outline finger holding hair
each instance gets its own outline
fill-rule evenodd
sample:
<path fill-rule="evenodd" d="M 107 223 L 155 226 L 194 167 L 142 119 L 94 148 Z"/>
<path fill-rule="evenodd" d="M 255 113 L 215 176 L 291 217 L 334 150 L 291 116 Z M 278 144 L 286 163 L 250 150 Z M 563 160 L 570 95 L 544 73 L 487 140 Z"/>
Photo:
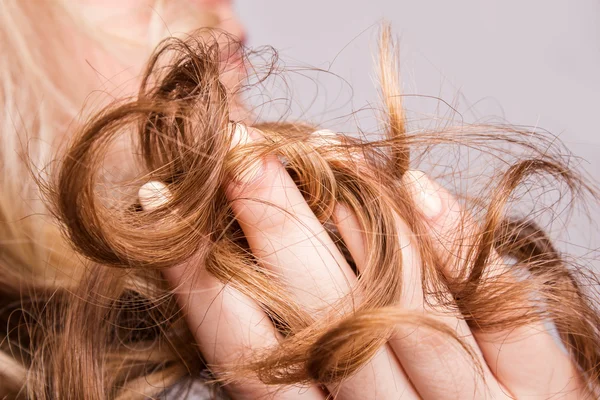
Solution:
<path fill-rule="evenodd" d="M 580 376 L 571 358 L 557 338 L 549 329 L 546 323 L 540 321 L 516 327 L 492 332 L 488 331 L 474 330 L 474 335 L 489 367 L 500 382 L 516 397 L 540 400 L 550 398 L 573 399 L 585 398 L 585 393 Z M 406 182 L 415 197 L 415 202 L 427 219 L 433 241 L 440 256 L 447 261 L 443 266 L 442 271 L 449 279 L 455 278 L 459 272 L 456 267 L 463 265 L 465 250 L 476 245 L 472 218 L 448 191 L 419 171 L 410 171 L 406 176 Z M 487 269 L 486 284 L 495 285 L 501 284 L 516 285 L 518 277 L 511 272 L 510 265 L 493 249 Z M 531 305 L 529 298 L 519 299 L 506 298 L 506 302 L 522 301 L 522 305 L 515 309 L 528 309 Z M 439 211 L 431 207 L 433 201 L 439 204 Z"/>
<path fill-rule="evenodd" d="M 285 168 L 275 155 L 267 155 L 262 159 L 258 159 L 227 186 L 226 191 L 234 213 L 244 233 L 253 254 L 265 268 L 275 273 L 285 284 L 294 299 L 309 312 L 321 316 L 328 312 L 352 291 L 357 279 L 351 268 L 305 200 L 302 194 Z M 328 385 L 328 389 L 338 398 L 351 400 L 372 398 L 391 399 L 415 399 L 419 397 L 389 346 L 384 346 L 366 365 L 351 376 L 343 380 L 341 385 Z M 261 139 L 261 132 L 236 123 L 234 139 L 238 145 Z M 337 310 L 340 317 L 352 311 L 352 305 L 350 300 Z M 361 300 L 355 296 L 355 302 Z"/>
<path fill-rule="evenodd" d="M 418 249 L 418 241 L 406 223 L 396 214 L 396 223 L 402 256 L 402 297 L 399 307 L 404 310 L 409 310 L 429 316 L 447 330 L 454 332 L 457 338 L 472 349 L 472 354 L 467 353 L 463 347 L 445 332 L 428 327 L 404 323 L 399 323 L 389 343 L 422 398 L 434 400 L 469 399 L 506 399 L 510 398 L 491 373 L 465 321 L 451 310 L 435 306 L 431 307 L 425 304 L 422 286 L 422 263 Z M 365 270 L 368 257 L 365 241 L 365 230 L 361 227 L 356 215 L 343 205 L 337 205 L 335 212 L 335 220 L 341 236 L 348 247 L 359 271 Z M 478 369 L 470 356 L 475 356 L 483 370 Z"/>
<path fill-rule="evenodd" d="M 257 303 L 233 288 L 224 284 L 206 270 L 198 261 L 193 258 L 182 264 L 165 270 L 163 274 L 172 287 L 178 302 L 184 313 L 187 323 L 209 366 L 223 367 L 229 365 L 234 365 L 254 350 L 258 350 L 277 345 L 280 336 L 271 321 Z M 280 400 L 295 399 L 321 400 L 326 397 L 318 387 L 312 386 L 308 388 L 297 386 L 268 386 L 254 378 L 227 384 L 224 388 L 235 400 L 264 398 Z M 141 187 L 138 197 L 143 208 L 148 211 L 164 205 L 170 199 L 170 193 L 167 187 L 159 182 L 150 182 Z"/>

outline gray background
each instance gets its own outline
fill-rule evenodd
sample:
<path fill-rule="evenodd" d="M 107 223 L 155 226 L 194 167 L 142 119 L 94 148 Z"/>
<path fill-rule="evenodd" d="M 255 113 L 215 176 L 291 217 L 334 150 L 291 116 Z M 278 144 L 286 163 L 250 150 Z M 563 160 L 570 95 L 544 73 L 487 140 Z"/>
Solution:
<path fill-rule="evenodd" d="M 401 68 L 404 93 L 437 96 L 449 102 L 469 120 L 497 116 L 511 123 L 541 127 L 560 137 L 570 150 L 583 159 L 583 166 L 596 180 L 600 180 L 600 133 L 599 129 L 600 85 L 600 0 L 519 0 L 485 1 L 480 0 L 364 1 L 338 0 L 237 0 L 236 8 L 248 31 L 248 46 L 273 45 L 291 72 L 286 75 L 286 84 L 294 98 L 293 104 L 270 107 L 275 114 L 287 111 L 288 116 L 307 119 L 343 130 L 352 130 L 357 118 L 365 129 L 372 127 L 368 116 L 342 119 L 337 118 L 377 102 L 373 65 L 379 23 L 383 18 L 390 21 L 401 46 Z M 447 116 L 449 109 L 437 100 L 414 97 L 406 103 L 412 115 Z M 598 241 L 587 229 L 569 238 L 575 242 L 598 249 Z M 301 67 L 318 67 L 333 73 L 318 73 Z M 597 202 L 590 210 L 595 219 L 600 220 Z M 583 220 L 575 218 L 574 233 Z"/>

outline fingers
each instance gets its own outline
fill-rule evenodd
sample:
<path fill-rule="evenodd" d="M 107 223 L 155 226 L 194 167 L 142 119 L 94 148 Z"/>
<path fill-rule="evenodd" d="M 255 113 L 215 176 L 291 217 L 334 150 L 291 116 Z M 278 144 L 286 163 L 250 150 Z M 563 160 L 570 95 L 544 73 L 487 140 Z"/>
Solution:
<path fill-rule="evenodd" d="M 275 346 L 279 338 L 275 328 L 267 316 L 254 301 L 230 287 L 223 284 L 192 259 L 184 264 L 165 270 L 163 274 L 173 288 L 179 304 L 185 314 L 188 325 L 196 340 L 204 357 L 209 365 L 220 367 L 237 364 L 250 351 Z M 224 386 L 234 399 L 256 399 L 260 398 L 279 399 L 324 399 L 323 393 L 316 387 L 305 388 L 294 387 L 267 386 L 255 379 L 249 379 Z M 168 201 L 170 196 L 165 186 L 158 182 L 151 182 L 141 187 L 139 195 L 141 204 L 146 210 L 156 208 Z"/>
<path fill-rule="evenodd" d="M 426 314 L 453 331 L 460 339 L 474 350 L 474 355 L 483 368 L 483 378 L 477 369 L 469 355 L 459 344 L 442 332 L 420 326 L 400 324 L 389 343 L 418 392 L 425 399 L 478 399 L 488 398 L 501 399 L 506 397 L 488 368 L 466 323 L 449 310 L 445 310 L 440 307 L 427 307 L 424 302 L 421 277 L 421 262 L 414 236 L 406 224 L 398 217 L 396 222 L 399 233 L 398 239 L 402 249 L 402 276 L 403 282 L 401 308 Z M 356 216 L 345 207 L 340 205 L 336 209 L 335 214 L 336 224 L 359 270 L 364 269 L 367 258 L 362 229 Z"/>
<path fill-rule="evenodd" d="M 311 210 L 293 181 L 281 163 L 274 157 L 268 157 L 261 165 L 252 166 L 253 170 L 245 171 L 242 176 L 250 179 L 229 186 L 227 191 L 235 214 L 253 253 L 264 266 L 278 273 L 286 282 L 289 289 L 299 301 L 313 312 L 323 312 L 351 290 L 355 278 L 344 258 Z"/>
<path fill-rule="evenodd" d="M 232 365 L 236 365 L 249 351 L 276 346 L 279 337 L 271 321 L 255 302 L 232 288 L 224 285 L 205 270 L 193 264 L 176 267 L 165 271 L 165 278 L 174 284 L 177 283 L 176 295 L 182 308 L 186 311 L 187 322 L 208 364 L 223 368 Z M 246 380 L 224 387 L 234 399 L 274 398 L 279 399 L 324 399 L 323 393 L 316 387 L 312 388 L 267 386 L 256 380 Z M 191 275 L 184 272 L 189 266 L 198 270 L 193 281 L 180 279 Z"/>
<path fill-rule="evenodd" d="M 557 398 L 580 398 L 583 392 L 582 383 L 572 361 L 562 346 L 549 330 L 548 325 L 540 322 L 513 329 L 493 333 L 473 332 L 480 348 L 489 366 L 502 385 L 518 398 L 538 399 Z M 443 271 L 448 277 L 454 277 L 462 271 L 456 270 L 465 251 L 458 246 L 462 239 L 467 238 L 463 246 L 470 247 L 476 243 L 472 237 L 475 232 L 466 228 L 473 226 L 471 217 L 464 211 L 450 193 L 417 170 L 406 175 L 406 182 L 412 188 L 416 201 L 425 215 L 429 218 L 431 233 L 441 255 L 448 260 Z M 495 251 L 492 255 L 487 275 L 493 284 L 493 277 L 505 279 L 517 279 Z M 441 204 L 437 213 L 429 206 L 432 202 Z"/>
<path fill-rule="evenodd" d="M 317 316 L 336 311 L 339 316 L 352 311 L 352 301 L 360 301 L 360 294 L 353 294 L 341 307 L 339 301 L 353 291 L 356 278 L 350 267 L 310 208 L 292 179 L 278 159 L 273 156 L 255 163 L 236 180 L 227 187 L 227 195 L 231 202 L 232 208 L 253 253 L 264 267 L 276 273 L 285 284 L 296 301 L 311 313 Z M 345 380 L 340 387 L 329 387 L 330 391 L 337 394 L 343 399 L 383 398 L 388 399 L 402 398 L 411 399 L 417 396 L 393 353 L 386 345 L 367 366 Z M 242 125 L 237 125 L 238 143 L 246 143 L 252 140 L 259 140 L 257 131 L 251 130 L 249 134 Z"/>

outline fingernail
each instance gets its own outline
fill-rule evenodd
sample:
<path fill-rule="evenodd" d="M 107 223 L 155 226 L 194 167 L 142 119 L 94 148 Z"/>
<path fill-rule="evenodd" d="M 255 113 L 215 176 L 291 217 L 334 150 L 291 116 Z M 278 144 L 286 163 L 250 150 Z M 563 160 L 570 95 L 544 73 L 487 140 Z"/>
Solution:
<path fill-rule="evenodd" d="M 250 140 L 249 135 L 247 129 L 243 124 L 237 123 L 233 123 L 229 125 L 229 129 L 233 129 L 232 135 L 232 139 L 231 143 L 230 150 L 237 146 L 247 144 Z"/>
<path fill-rule="evenodd" d="M 328 129 L 323 129 L 315 131 L 311 134 L 312 138 L 316 145 L 321 144 L 327 146 L 331 146 L 332 144 L 339 145 L 340 143 L 340 139 L 336 133 Z"/>
<path fill-rule="evenodd" d="M 146 211 L 151 211 L 167 204 L 171 198 L 171 194 L 166 185 L 158 181 L 150 181 L 141 186 L 138 192 L 138 198 L 142 207 Z"/>
<path fill-rule="evenodd" d="M 264 167 L 264 162 L 261 158 L 257 158 L 248 163 L 246 167 L 235 179 L 242 183 L 250 183 L 258 178 L 262 174 Z M 232 124 L 233 132 L 232 136 L 231 149 L 238 146 L 242 146 L 246 144 L 250 143 L 254 140 L 249 133 L 245 125 L 238 123 Z"/>
<path fill-rule="evenodd" d="M 442 210 L 442 203 L 436 188 L 431 180 L 423 172 L 414 170 L 415 171 L 408 171 L 405 176 L 406 176 L 411 191 L 415 197 L 414 200 L 425 216 L 432 219 L 438 217 Z"/>
<path fill-rule="evenodd" d="M 314 131 L 312 134 L 312 135 L 321 137 L 334 138 L 334 140 L 337 136 L 337 134 L 331 130 L 329 129 L 319 129 L 321 130 Z"/>

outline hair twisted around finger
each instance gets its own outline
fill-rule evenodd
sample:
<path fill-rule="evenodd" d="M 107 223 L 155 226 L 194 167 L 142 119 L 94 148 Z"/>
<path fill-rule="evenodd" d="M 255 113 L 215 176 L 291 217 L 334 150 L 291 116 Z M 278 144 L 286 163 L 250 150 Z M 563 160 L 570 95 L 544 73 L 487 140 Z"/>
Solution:
<path fill-rule="evenodd" d="M 266 139 L 231 149 L 232 135 L 228 94 L 220 80 L 222 71 L 217 44 L 195 36 L 163 41 L 150 60 L 137 97 L 118 102 L 94 116 L 73 140 L 55 180 L 46 191 L 70 244 L 89 261 L 80 285 L 72 292 L 61 292 L 41 313 L 53 313 L 53 324 L 37 327 L 50 338 L 43 341 L 28 331 L 31 358 L 23 360 L 34 378 L 28 388 L 31 398 L 133 398 L 132 391 L 154 396 L 161 380 L 168 385 L 183 376 L 197 374 L 204 367 L 170 291 L 160 276 L 160 270 L 194 257 L 217 278 L 259 302 L 285 337 L 276 347 L 252 354 L 236 365 L 210 366 L 217 380 L 228 381 L 256 374 L 267 384 L 337 383 L 364 365 L 400 324 L 412 324 L 443 332 L 472 355 L 456 334 L 423 314 L 397 308 L 402 295 L 402 260 L 396 215 L 402 216 L 419 241 L 426 301 L 445 304 L 450 311 L 459 310 L 473 329 L 500 330 L 548 319 L 555 324 L 561 338 L 592 388 L 600 385 L 600 319 L 593 295 L 582 289 L 582 281 L 596 278 L 580 271 L 555 249 L 548 234 L 524 215 L 515 215 L 514 198 L 523 182 L 542 176 L 564 183 L 575 198 L 595 190 L 556 153 L 540 150 L 545 140 L 541 135 L 537 146 L 529 133 L 515 129 L 503 136 L 473 125 L 433 132 L 409 133 L 399 91 L 397 70 L 389 28 L 383 30 L 380 71 L 385 118 L 383 139 L 369 142 L 337 134 L 312 134 L 317 128 L 308 124 L 280 122 L 255 123 Z M 277 153 L 314 212 L 351 263 L 355 265 L 332 221 L 335 205 L 342 204 L 357 216 L 364 234 L 367 260 L 358 277 L 357 291 L 363 294 L 358 302 L 352 292 L 331 308 L 348 310 L 341 316 L 329 310 L 311 314 L 298 304 L 281 280 L 250 253 L 247 243 L 226 199 L 223 185 L 257 158 Z M 465 222 L 465 234 L 456 238 L 457 248 L 467 249 L 456 261 L 459 274 L 453 279 L 443 274 L 439 265 L 447 261 L 437 253 L 426 224 L 402 179 L 417 148 L 446 145 L 484 148 L 506 160 L 502 148 L 493 144 L 507 142 L 522 150 L 503 170 L 497 170 L 486 191 L 467 203 L 483 212 Z M 133 138 L 140 175 L 106 189 L 102 166 L 115 140 L 124 135 Z M 135 205 L 134 188 L 151 179 L 167 183 L 172 195 L 167 205 L 145 212 Z M 520 280 L 486 273 L 493 251 L 514 259 L 511 269 L 529 272 L 529 278 Z M 62 371 L 71 371 L 67 380 Z"/>

